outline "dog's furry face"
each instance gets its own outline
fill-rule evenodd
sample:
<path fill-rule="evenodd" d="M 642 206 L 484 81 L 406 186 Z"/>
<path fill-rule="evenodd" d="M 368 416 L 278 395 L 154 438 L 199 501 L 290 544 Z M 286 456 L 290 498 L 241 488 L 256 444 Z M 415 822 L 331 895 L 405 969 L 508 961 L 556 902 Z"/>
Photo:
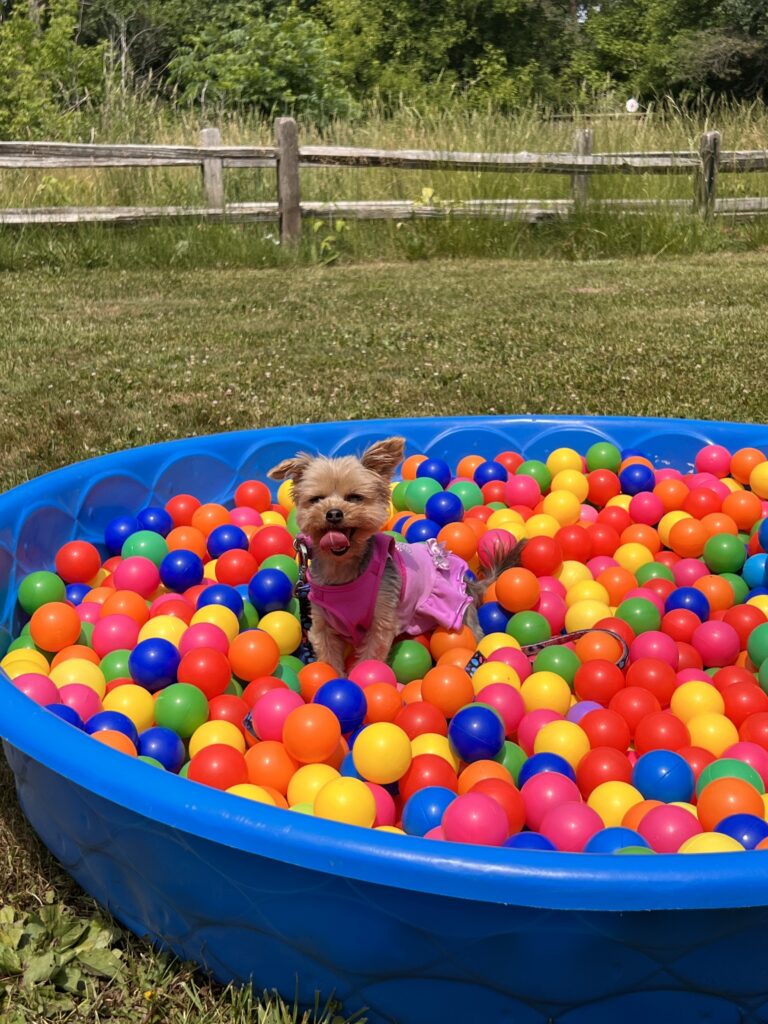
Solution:
<path fill-rule="evenodd" d="M 299 529 L 311 539 L 313 550 L 313 563 L 335 561 L 346 568 L 344 577 L 355 578 L 354 566 L 360 563 L 368 548 L 368 541 L 384 524 L 389 514 L 390 500 L 389 482 L 395 468 L 402 460 L 404 452 L 404 439 L 396 437 L 374 444 L 359 459 L 353 456 L 335 458 L 313 457 L 303 453 L 274 467 L 268 474 L 273 479 L 291 479 Z M 338 571 L 331 569 L 326 576 L 336 576 Z"/>

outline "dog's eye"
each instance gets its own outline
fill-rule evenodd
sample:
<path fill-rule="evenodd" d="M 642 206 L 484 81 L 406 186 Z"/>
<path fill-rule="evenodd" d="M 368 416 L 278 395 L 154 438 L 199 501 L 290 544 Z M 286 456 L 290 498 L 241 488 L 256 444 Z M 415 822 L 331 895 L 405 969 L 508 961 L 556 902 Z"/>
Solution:
<path fill-rule="evenodd" d="M 364 500 L 362 496 L 358 494 L 350 494 L 345 497 L 346 502 L 359 503 Z"/>
<path fill-rule="evenodd" d="M 309 504 L 313 505 L 318 503 L 323 500 L 323 496 L 314 496 L 310 499 L 309 500 Z"/>

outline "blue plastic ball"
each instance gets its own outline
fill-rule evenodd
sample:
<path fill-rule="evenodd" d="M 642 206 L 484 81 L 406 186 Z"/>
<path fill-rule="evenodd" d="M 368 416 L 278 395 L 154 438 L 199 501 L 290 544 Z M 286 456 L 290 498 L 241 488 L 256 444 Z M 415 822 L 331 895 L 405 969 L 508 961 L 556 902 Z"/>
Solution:
<path fill-rule="evenodd" d="M 727 835 L 737 840 L 748 850 L 754 849 L 761 840 L 768 838 L 768 822 L 758 816 L 745 813 L 736 813 L 726 817 L 715 827 L 714 831 Z"/>
<path fill-rule="evenodd" d="M 411 835 L 423 836 L 432 829 L 440 825 L 446 808 L 456 799 L 457 794 L 447 787 L 435 786 L 429 786 L 416 791 L 405 803 L 402 815 L 402 826 L 405 832 Z"/>
<path fill-rule="evenodd" d="M 658 800 L 664 803 L 685 802 L 690 800 L 695 788 L 695 775 L 689 763 L 678 753 L 664 749 L 657 749 L 646 752 L 639 757 L 632 770 L 631 784 L 648 800 Z"/>
<path fill-rule="evenodd" d="M 138 742 L 138 731 L 132 720 L 122 713 L 115 711 L 101 711 L 91 716 L 85 726 L 85 731 L 91 735 L 99 731 L 112 730 L 120 732 L 127 736 L 136 746 Z"/>
<path fill-rule="evenodd" d="M 679 587 L 670 593 L 665 602 L 665 612 L 681 609 L 692 611 L 702 622 L 709 619 L 710 611 L 709 601 L 703 593 L 694 587 Z"/>
<path fill-rule="evenodd" d="M 742 568 L 741 573 L 742 577 L 750 589 L 764 586 L 766 582 L 766 566 L 768 562 L 768 554 L 761 552 L 747 558 Z M 768 523 L 768 518 L 762 522 Z"/>
<path fill-rule="evenodd" d="M 584 848 L 584 853 L 612 853 L 625 848 L 638 846 L 650 848 L 648 843 L 637 831 L 624 827 L 616 826 L 601 829 L 590 838 Z"/>
<path fill-rule="evenodd" d="M 448 738 L 452 750 L 462 761 L 469 763 L 479 760 L 495 758 L 504 747 L 505 731 L 503 723 L 497 712 L 489 706 L 477 703 L 473 703 L 461 708 L 452 718 L 448 728 Z"/>
<path fill-rule="evenodd" d="M 342 734 L 352 733 L 360 728 L 367 712 L 367 703 L 363 689 L 351 680 L 344 678 L 337 678 L 322 684 L 315 693 L 312 702 L 327 707 L 335 714 L 339 721 Z"/>
<path fill-rule="evenodd" d="M 138 518 L 128 515 L 122 515 L 111 520 L 107 525 L 104 531 L 104 541 L 110 555 L 117 555 L 121 553 L 123 544 L 128 537 L 142 529 Z"/>
<path fill-rule="evenodd" d="M 175 774 L 178 773 L 184 762 L 186 756 L 184 744 L 180 737 L 171 729 L 158 726 L 154 726 L 139 734 L 137 751 L 140 756 L 149 756 L 160 762 L 165 769 Z"/>
<path fill-rule="evenodd" d="M 45 707 L 54 714 L 69 724 L 74 726 L 79 729 L 84 730 L 85 725 L 80 715 L 75 709 L 63 704 L 50 704 Z"/>
<path fill-rule="evenodd" d="M 766 551 L 768 551 L 768 519 L 763 519 L 758 529 L 758 539 L 761 547 Z"/>
<path fill-rule="evenodd" d="M 527 850 L 539 850 L 548 851 L 556 849 L 555 845 L 547 838 L 538 832 L 529 831 L 527 832 L 521 832 L 511 836 L 504 842 L 503 846 L 509 848 Z"/>
<path fill-rule="evenodd" d="M 652 469 L 642 463 L 637 463 L 629 465 L 619 473 L 619 480 L 623 494 L 633 495 L 647 491 L 652 491 L 655 485 L 655 475 Z"/>
<path fill-rule="evenodd" d="M 508 481 L 508 471 L 502 464 L 491 460 L 489 460 L 480 464 L 476 469 L 473 476 L 474 482 L 482 488 L 486 484 L 493 481 Z"/>
<path fill-rule="evenodd" d="M 244 608 L 243 598 L 233 586 L 217 583 L 209 586 L 202 590 L 197 600 L 197 609 L 211 605 L 218 605 L 228 608 L 239 618 Z"/>
<path fill-rule="evenodd" d="M 542 752 L 533 755 L 524 762 L 519 771 L 517 783 L 519 788 L 533 776 L 548 772 L 553 772 L 566 776 L 576 782 L 576 772 L 569 762 L 558 754 L 547 752 Z"/>
<path fill-rule="evenodd" d="M 340 776 L 355 778 L 362 780 L 362 777 L 354 765 L 353 752 L 350 750 L 344 757 L 339 768 Z"/>
<path fill-rule="evenodd" d="M 148 530 L 159 534 L 164 537 L 174 528 L 174 521 L 171 515 L 162 507 L 147 507 L 138 513 L 137 518 L 141 530 Z"/>
<path fill-rule="evenodd" d="M 442 528 L 440 524 L 428 519 L 418 520 L 409 527 L 405 535 L 406 539 L 409 544 L 414 544 L 437 538 L 439 533 Z"/>
<path fill-rule="evenodd" d="M 139 642 L 129 655 L 128 668 L 132 679 L 137 683 L 153 693 L 175 682 L 180 658 L 179 650 L 169 641 L 162 638 L 149 638 Z"/>
<path fill-rule="evenodd" d="M 85 597 L 92 589 L 87 583 L 73 583 L 66 586 L 66 600 L 70 603 L 76 606 L 81 604 Z"/>
<path fill-rule="evenodd" d="M 419 464 L 416 471 L 416 478 L 427 477 L 437 480 L 444 489 L 452 479 L 452 474 L 450 466 L 444 461 L 440 459 L 427 459 Z"/>
<path fill-rule="evenodd" d="M 756 587 L 751 589 L 748 594 L 745 602 L 754 597 L 759 596 L 763 596 L 768 594 L 768 587 Z"/>
<path fill-rule="evenodd" d="M 425 507 L 426 517 L 442 527 L 450 523 L 463 521 L 464 515 L 464 507 L 458 495 L 449 491 L 442 491 L 431 496 L 427 501 Z"/>
<path fill-rule="evenodd" d="M 273 611 L 284 610 L 290 602 L 293 596 L 294 590 L 292 582 L 287 574 L 278 569 L 266 568 L 258 571 L 251 579 L 248 585 L 248 592 L 249 600 L 260 616 Z"/>
<path fill-rule="evenodd" d="M 484 634 L 489 634 L 495 632 L 505 632 L 507 623 L 511 617 L 502 607 L 498 602 L 491 601 L 481 605 L 477 612 L 480 626 Z"/>
<path fill-rule="evenodd" d="M 204 575 L 204 567 L 201 558 L 194 552 L 183 549 L 169 551 L 160 564 L 159 570 L 162 583 L 169 589 L 178 592 L 182 592 L 200 583 Z"/>
<path fill-rule="evenodd" d="M 409 512 L 404 514 L 394 523 L 392 532 L 402 533 L 402 528 L 407 521 L 412 517 L 412 513 Z"/>
<path fill-rule="evenodd" d="M 209 535 L 207 541 L 208 552 L 212 558 L 217 558 L 227 551 L 235 549 L 247 550 L 249 546 L 249 541 L 245 532 L 239 527 L 233 524 L 225 524 L 215 528 Z"/>

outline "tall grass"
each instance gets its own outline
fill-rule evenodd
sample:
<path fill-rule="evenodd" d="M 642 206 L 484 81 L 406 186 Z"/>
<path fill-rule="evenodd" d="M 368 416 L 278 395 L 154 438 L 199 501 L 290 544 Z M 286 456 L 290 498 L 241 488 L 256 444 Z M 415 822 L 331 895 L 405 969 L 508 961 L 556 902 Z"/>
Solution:
<path fill-rule="evenodd" d="M 640 117 L 588 118 L 589 112 L 575 111 L 569 119 L 537 106 L 506 114 L 461 105 L 417 109 L 406 104 L 386 109 L 372 102 L 357 119 L 299 123 L 301 142 L 411 149 L 554 152 L 572 150 L 575 129 L 589 123 L 594 130 L 594 152 L 696 151 L 702 130 L 719 129 L 724 149 L 753 149 L 768 146 L 768 112 L 763 104 L 720 104 L 707 108 L 683 109 L 668 101 Z M 615 216 L 592 211 L 565 224 L 531 227 L 509 222 L 456 220 L 448 223 L 345 224 L 310 232 L 297 258 L 319 260 L 478 255 L 514 256 L 559 255 L 571 258 L 600 255 L 677 253 L 765 245 L 768 226 L 722 222 L 706 228 L 693 217 L 660 211 L 652 217 Z M 290 257 L 276 251 L 274 227 L 167 223 L 158 226 L 115 230 L 102 227 L 8 230 L 0 231 L 0 267 L 109 263 L 273 265 Z M 568 175 L 375 168 L 315 168 L 302 170 L 302 198 L 323 201 L 387 199 L 419 200 L 427 189 L 434 202 L 475 199 L 554 199 L 570 197 Z M 0 176 L 0 207 L 204 205 L 201 177 L 196 167 L 65 170 L 4 170 Z M 248 112 L 231 113 L 185 108 L 142 95 L 115 97 L 82 125 L 81 141 L 196 144 L 201 126 L 218 126 L 225 144 L 263 144 L 272 141 L 272 123 Z M 693 187 L 690 175 L 592 175 L 589 195 L 594 198 L 692 199 Z M 231 202 L 275 200 L 275 177 L 272 168 L 226 171 L 226 199 Z M 767 174 L 721 174 L 719 192 L 722 197 L 768 194 Z"/>

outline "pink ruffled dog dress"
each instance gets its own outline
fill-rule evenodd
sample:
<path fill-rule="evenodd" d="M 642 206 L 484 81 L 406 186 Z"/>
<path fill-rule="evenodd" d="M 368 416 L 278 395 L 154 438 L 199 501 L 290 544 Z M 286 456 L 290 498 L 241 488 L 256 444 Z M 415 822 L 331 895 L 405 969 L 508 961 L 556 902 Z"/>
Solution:
<path fill-rule="evenodd" d="M 310 587 L 309 595 L 312 603 L 321 608 L 332 628 L 355 648 L 361 645 L 372 623 L 378 592 L 388 559 L 392 559 L 401 576 L 402 586 L 398 608 L 400 617 L 398 635 L 416 636 L 439 626 L 451 630 L 460 629 L 466 609 L 472 602 L 466 586 L 467 562 L 447 551 L 435 540 L 414 544 L 399 544 L 390 536 L 380 533 L 373 537 L 374 551 L 362 576 L 347 584 L 323 586 L 312 581 L 310 572 L 307 577 Z"/>

